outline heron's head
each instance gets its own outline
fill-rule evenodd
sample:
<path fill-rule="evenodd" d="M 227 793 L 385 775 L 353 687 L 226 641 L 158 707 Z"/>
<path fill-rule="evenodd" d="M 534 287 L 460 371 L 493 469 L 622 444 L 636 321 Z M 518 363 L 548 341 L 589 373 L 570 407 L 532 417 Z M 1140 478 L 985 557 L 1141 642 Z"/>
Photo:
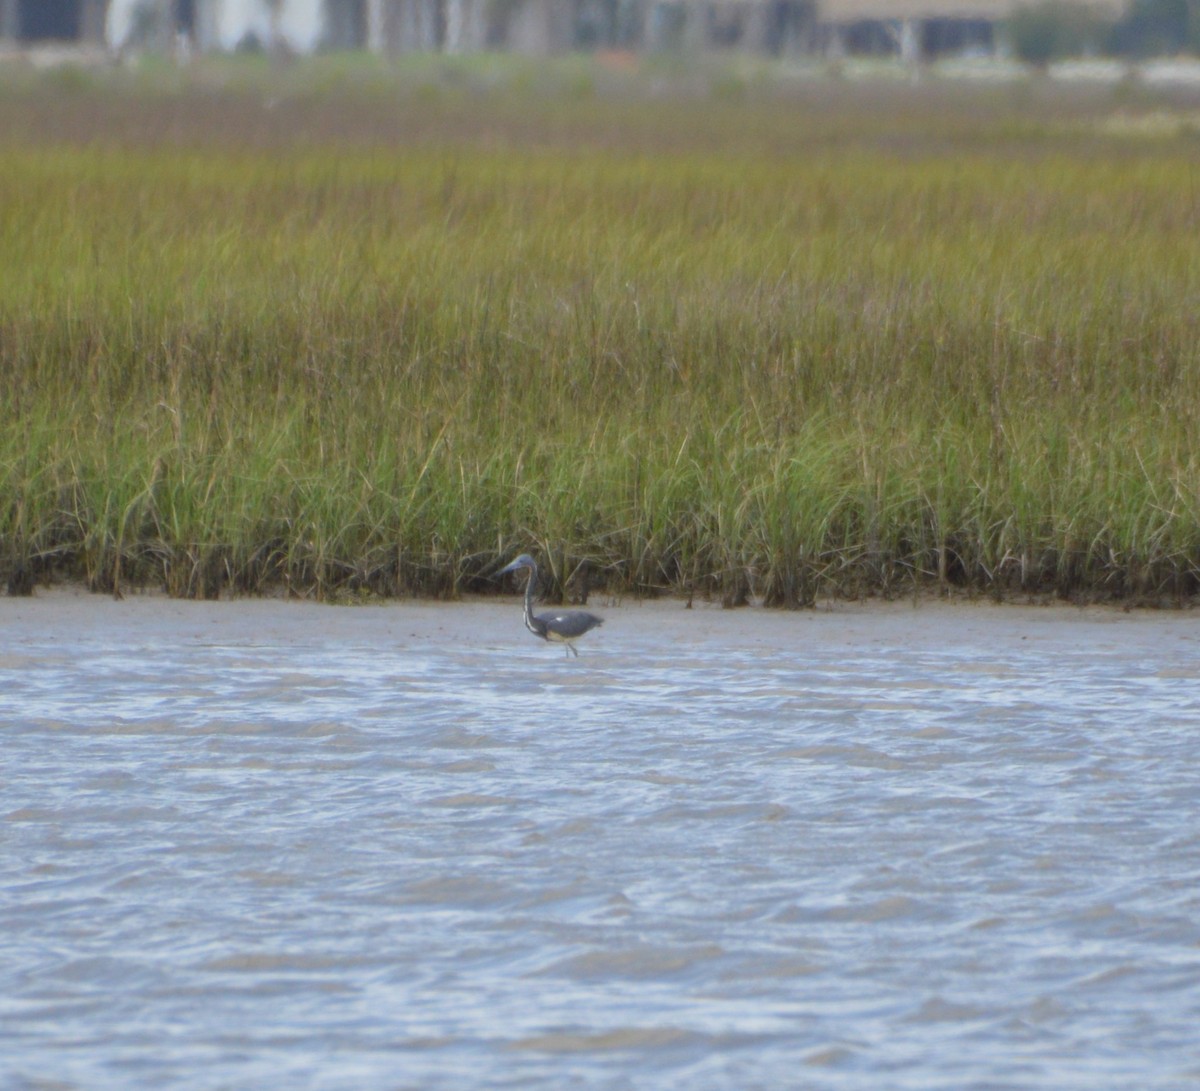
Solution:
<path fill-rule="evenodd" d="M 536 565 L 534 560 L 530 554 L 521 554 L 514 560 L 496 575 L 501 576 L 507 574 L 522 568 L 535 569 Z"/>

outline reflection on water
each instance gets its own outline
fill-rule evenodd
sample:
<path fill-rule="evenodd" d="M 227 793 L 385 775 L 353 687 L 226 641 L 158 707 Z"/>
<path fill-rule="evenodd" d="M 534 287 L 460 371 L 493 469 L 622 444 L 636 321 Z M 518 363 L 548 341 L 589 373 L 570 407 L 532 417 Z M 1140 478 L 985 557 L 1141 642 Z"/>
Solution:
<path fill-rule="evenodd" d="M 676 606 L 615 608 L 575 661 L 527 637 L 512 606 L 332 608 L 273 603 L 106 602 L 0 602 L 0 1085 L 18 1087 L 411 1087 L 916 1088 L 1114 1086 L 1173 1088 L 1200 1081 L 1196 1028 L 1200 1005 L 1200 631 L 1186 615 L 1122 617 L 966 607 L 799 614 L 688 612 Z"/>

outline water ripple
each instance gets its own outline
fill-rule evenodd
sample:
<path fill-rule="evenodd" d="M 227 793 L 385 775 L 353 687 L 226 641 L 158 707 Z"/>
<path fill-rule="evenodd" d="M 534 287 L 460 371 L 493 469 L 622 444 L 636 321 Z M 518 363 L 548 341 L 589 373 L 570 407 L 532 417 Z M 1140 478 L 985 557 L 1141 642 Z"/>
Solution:
<path fill-rule="evenodd" d="M 1194 1025 L 1200 1005 L 1200 632 L 1188 615 L 1116 615 L 962 607 L 794 614 L 691 612 L 669 605 L 616 609 L 577 661 L 527 639 L 511 606 L 334 609 L 281 603 L 178 604 L 50 598 L 4 606 L 0 698 L 0 1085 L 18 1087 L 421 1087 L 938 1087 L 1185 1086 L 1198 1080 Z"/>

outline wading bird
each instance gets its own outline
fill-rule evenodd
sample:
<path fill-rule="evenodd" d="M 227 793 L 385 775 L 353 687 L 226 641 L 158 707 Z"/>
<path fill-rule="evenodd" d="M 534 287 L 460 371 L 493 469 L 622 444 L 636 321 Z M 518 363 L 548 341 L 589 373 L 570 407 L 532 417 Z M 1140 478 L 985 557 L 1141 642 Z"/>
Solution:
<path fill-rule="evenodd" d="M 532 611 L 533 598 L 538 575 L 537 562 L 528 554 L 522 554 L 499 572 L 500 576 L 523 568 L 529 570 L 524 600 L 524 624 L 530 632 L 546 641 L 563 643 L 569 653 L 579 656 L 573 642 L 592 629 L 603 624 L 603 619 L 585 611 L 574 611 L 534 615 Z"/>

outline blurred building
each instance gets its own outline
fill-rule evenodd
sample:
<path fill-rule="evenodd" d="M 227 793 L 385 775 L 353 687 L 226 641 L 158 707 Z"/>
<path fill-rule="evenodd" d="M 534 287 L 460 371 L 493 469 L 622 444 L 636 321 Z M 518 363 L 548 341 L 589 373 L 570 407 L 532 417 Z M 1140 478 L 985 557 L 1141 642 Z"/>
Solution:
<path fill-rule="evenodd" d="M 998 50 L 1000 27 L 1021 8 L 1030 6 L 1030 0 L 820 0 L 820 16 L 817 37 L 818 52 L 828 55 L 894 55 L 913 63 L 949 54 L 988 55 Z M 1116 19 L 1128 8 L 1128 0 L 1067 0 L 1077 6 Z"/>
<path fill-rule="evenodd" d="M 46 42 L 76 42 L 101 44 L 105 41 L 107 0 L 0 0 L 0 40 L 21 43 Z"/>
<path fill-rule="evenodd" d="M 440 49 L 452 52 L 484 48 L 505 49 L 525 54 L 544 55 L 577 49 L 660 50 L 688 48 L 735 48 L 772 53 L 809 51 L 816 42 L 818 0 L 325 0 L 328 6 L 364 6 L 367 48 L 384 52 Z"/>
<path fill-rule="evenodd" d="M 202 51 L 237 48 L 248 44 L 293 51 L 362 49 L 380 53 L 463 52 L 494 48 L 538 56 L 574 50 L 739 50 L 770 55 L 887 54 L 915 62 L 947 54 L 992 53 L 998 46 L 998 27 L 1027 0 L 0 0 L 0 41 L 76 41 L 186 48 Z M 1064 0 L 1118 17 L 1131 0 Z"/>
<path fill-rule="evenodd" d="M 771 55 L 887 54 L 915 62 L 947 54 L 987 54 L 997 51 L 1000 25 L 1031 0 L 324 0 L 327 18 L 339 45 L 355 44 L 380 52 L 500 48 L 528 54 L 547 54 L 575 49 L 690 50 L 734 49 Z M 1129 0 L 1063 0 L 1117 18 L 1128 6 Z"/>

